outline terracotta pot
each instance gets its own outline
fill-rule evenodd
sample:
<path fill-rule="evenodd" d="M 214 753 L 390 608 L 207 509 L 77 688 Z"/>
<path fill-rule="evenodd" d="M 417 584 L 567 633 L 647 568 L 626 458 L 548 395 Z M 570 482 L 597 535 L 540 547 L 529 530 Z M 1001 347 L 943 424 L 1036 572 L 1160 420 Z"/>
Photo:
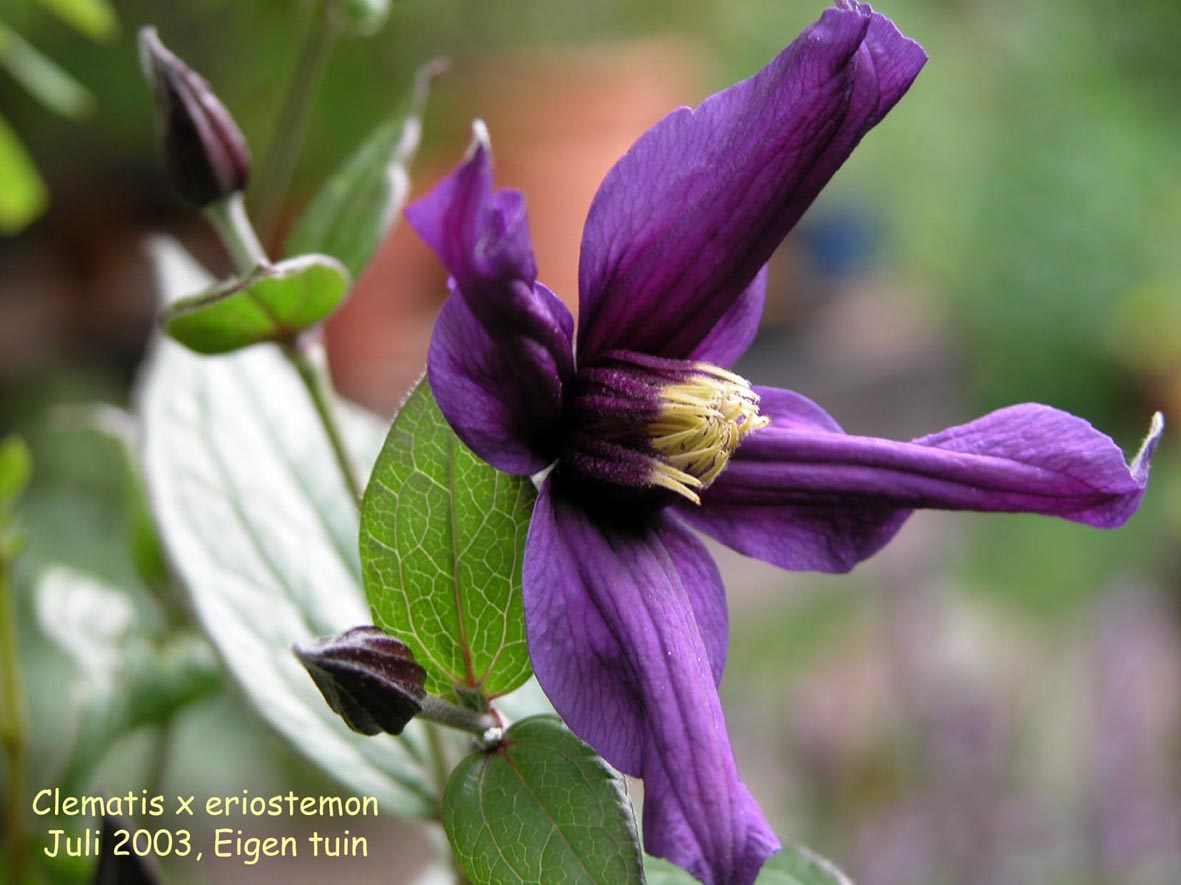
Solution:
<path fill-rule="evenodd" d="M 425 193 L 460 160 L 470 137 L 470 120 L 483 117 L 491 133 L 499 185 L 521 188 L 527 196 L 532 231 L 542 279 L 576 310 L 578 251 L 585 214 L 602 177 L 639 135 L 676 105 L 697 103 L 704 95 L 701 58 L 690 44 L 672 40 L 654 40 L 635 43 L 556 49 L 519 56 L 488 57 L 461 64 L 438 84 L 434 106 L 458 109 L 450 122 L 427 116 L 426 128 L 448 126 L 453 136 L 414 166 L 415 195 Z M 334 374 L 343 393 L 387 415 L 392 412 L 424 368 L 430 330 L 446 294 L 446 274 L 437 260 L 404 222 L 393 231 L 345 307 L 328 326 L 328 340 Z"/>

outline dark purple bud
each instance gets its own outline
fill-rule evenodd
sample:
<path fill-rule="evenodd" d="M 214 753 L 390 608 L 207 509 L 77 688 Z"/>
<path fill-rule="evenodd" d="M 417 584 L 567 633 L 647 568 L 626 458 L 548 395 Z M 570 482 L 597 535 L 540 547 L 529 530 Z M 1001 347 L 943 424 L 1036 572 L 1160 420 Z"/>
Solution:
<path fill-rule="evenodd" d="M 166 176 L 183 200 L 197 209 L 245 189 L 248 180 L 250 160 L 246 141 L 233 119 L 205 80 L 164 47 L 152 26 L 140 30 L 139 43 L 143 68 L 155 95 Z"/>
<path fill-rule="evenodd" d="M 409 649 L 401 642 L 376 627 L 362 626 L 293 647 L 296 654 L 315 682 L 331 709 L 342 717 L 352 730 L 368 735 L 374 735 L 383 731 L 395 735 L 400 734 L 408 722 L 422 710 L 426 672 L 414 659 Z"/>
<path fill-rule="evenodd" d="M 161 877 L 149 858 L 124 849 L 116 851 L 124 842 L 119 831 L 124 831 L 133 836 L 138 829 L 130 819 L 114 815 L 104 815 L 101 822 L 101 831 L 99 859 L 91 885 L 159 885 Z"/>

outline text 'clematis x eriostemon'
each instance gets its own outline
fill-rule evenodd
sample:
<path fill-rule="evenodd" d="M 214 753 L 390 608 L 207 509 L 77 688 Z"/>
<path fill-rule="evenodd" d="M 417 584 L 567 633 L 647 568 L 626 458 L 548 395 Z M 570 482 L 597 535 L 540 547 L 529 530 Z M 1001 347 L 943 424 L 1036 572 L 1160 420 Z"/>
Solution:
<path fill-rule="evenodd" d="M 737 772 L 717 692 L 727 651 L 728 614 L 718 570 L 691 527 L 744 553 L 785 568 L 843 572 L 880 549 L 917 507 L 1043 513 L 1102 527 L 1121 525 L 1139 505 L 1160 420 L 1130 468 L 1113 441 L 1076 416 L 1026 403 L 906 444 L 845 434 L 821 408 L 794 392 L 754 387 L 727 369 L 753 340 L 764 302 L 764 263 L 855 146 L 904 94 L 927 59 L 921 47 L 866 4 L 841 1 L 757 74 L 690 109 L 677 109 L 644 134 L 605 178 L 589 210 L 581 247 L 579 328 L 557 296 L 538 282 L 523 196 L 493 187 L 488 141 L 478 136 L 466 161 L 405 214 L 452 274 L 452 291 L 437 321 L 429 352 L 429 378 L 439 406 L 459 437 L 492 467 L 532 477 L 545 471 L 526 544 L 523 586 L 528 643 L 538 680 L 567 724 L 618 770 L 644 779 L 644 845 L 708 883 L 749 884 L 779 843 Z"/>

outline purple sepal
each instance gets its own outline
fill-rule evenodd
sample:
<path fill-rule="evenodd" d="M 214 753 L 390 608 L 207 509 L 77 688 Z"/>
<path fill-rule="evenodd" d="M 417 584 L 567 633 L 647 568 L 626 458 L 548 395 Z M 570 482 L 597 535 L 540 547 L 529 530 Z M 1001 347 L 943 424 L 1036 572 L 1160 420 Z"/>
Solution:
<path fill-rule="evenodd" d="M 707 884 L 747 885 L 779 843 L 738 774 L 717 693 L 726 642 L 724 598 L 719 574 L 702 544 L 664 513 L 634 520 L 598 519 L 562 494 L 551 475 L 539 496 L 527 540 L 524 570 L 525 614 L 532 662 L 541 685 L 567 724 L 617 769 L 645 780 L 644 831 L 646 850 L 682 866 Z"/>
<path fill-rule="evenodd" d="M 678 507 L 679 514 L 694 527 L 741 552 L 788 569 L 844 572 L 882 548 L 915 508 L 1040 513 L 1103 528 L 1121 526 L 1137 508 L 1147 482 L 1149 459 L 1164 426 L 1158 417 L 1131 467 L 1113 441 L 1083 420 L 1047 406 L 1028 404 L 998 410 L 975 421 L 906 443 L 848 435 L 812 401 L 787 391 L 756 387 L 762 399 L 762 413 L 772 418 L 771 425 L 753 434 L 736 453 L 727 469 L 702 497 L 701 507 Z"/>
<path fill-rule="evenodd" d="M 680 358 L 693 354 L 748 287 L 777 246 L 858 143 L 906 91 L 926 60 L 923 50 L 865 4 L 850 4 L 830 10 L 755 76 L 707 99 L 695 110 L 675 110 L 642 136 L 606 176 L 590 208 L 583 237 L 580 265 L 580 359 L 590 360 L 607 349 L 624 349 Z"/>
<path fill-rule="evenodd" d="M 493 189 L 490 149 L 478 138 L 468 159 L 428 195 L 405 210 L 408 221 L 439 256 L 453 278 L 452 292 L 439 316 L 430 345 L 428 368 L 432 389 L 444 415 L 466 445 L 493 466 L 521 476 L 540 471 L 557 456 L 555 436 L 561 413 L 563 387 L 573 370 L 572 350 L 573 318 L 563 303 L 538 282 L 524 202 L 519 192 Z"/>
<path fill-rule="evenodd" d="M 765 265 L 729 309 L 697 345 L 690 355 L 690 359 L 702 361 L 725 368 L 732 366 L 747 350 L 757 334 L 762 317 L 766 298 L 767 270 Z"/>
<path fill-rule="evenodd" d="M 454 288 L 437 317 L 428 352 L 428 373 L 433 394 L 448 422 L 468 447 L 492 466 L 515 475 L 532 475 L 549 465 L 558 454 L 557 427 L 561 414 L 562 390 L 572 372 L 568 337 L 565 341 L 566 351 L 556 350 L 527 331 L 494 333 L 475 315 L 468 302 Z M 528 324 L 550 332 L 572 322 L 567 307 L 541 283 L 534 283 L 529 304 Z"/>
<path fill-rule="evenodd" d="M 359 626 L 329 637 L 324 637 L 293 647 L 294 652 L 310 675 L 331 709 L 343 718 L 351 729 L 365 735 L 374 735 L 384 731 L 397 736 L 422 709 L 426 673 L 403 643 L 375 626 Z"/>

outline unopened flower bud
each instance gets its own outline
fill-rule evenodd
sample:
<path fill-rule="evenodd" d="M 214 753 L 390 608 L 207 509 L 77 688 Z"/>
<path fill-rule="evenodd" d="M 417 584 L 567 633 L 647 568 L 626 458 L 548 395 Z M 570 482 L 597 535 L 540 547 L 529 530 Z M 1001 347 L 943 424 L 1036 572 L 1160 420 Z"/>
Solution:
<path fill-rule="evenodd" d="M 246 141 L 233 119 L 205 80 L 164 47 L 154 27 L 146 27 L 140 30 L 139 39 L 142 66 L 154 92 L 157 108 L 159 134 L 162 146 L 166 176 L 182 199 L 197 209 L 245 189 L 249 174 L 249 155 Z"/>
<path fill-rule="evenodd" d="M 401 642 L 376 627 L 363 626 L 349 629 L 342 633 L 293 646 L 295 653 L 312 677 L 331 709 L 342 717 L 351 729 L 365 735 L 374 735 L 382 731 L 396 735 L 421 711 L 425 694 L 426 671 L 416 663 L 409 649 Z"/>
<path fill-rule="evenodd" d="M 131 820 L 117 815 L 103 815 L 101 823 L 101 836 L 99 844 L 99 859 L 91 885 L 158 885 L 162 880 L 150 857 L 140 855 L 134 851 L 119 850 L 125 841 L 118 838 L 121 831 L 133 835 L 139 830 Z"/>

